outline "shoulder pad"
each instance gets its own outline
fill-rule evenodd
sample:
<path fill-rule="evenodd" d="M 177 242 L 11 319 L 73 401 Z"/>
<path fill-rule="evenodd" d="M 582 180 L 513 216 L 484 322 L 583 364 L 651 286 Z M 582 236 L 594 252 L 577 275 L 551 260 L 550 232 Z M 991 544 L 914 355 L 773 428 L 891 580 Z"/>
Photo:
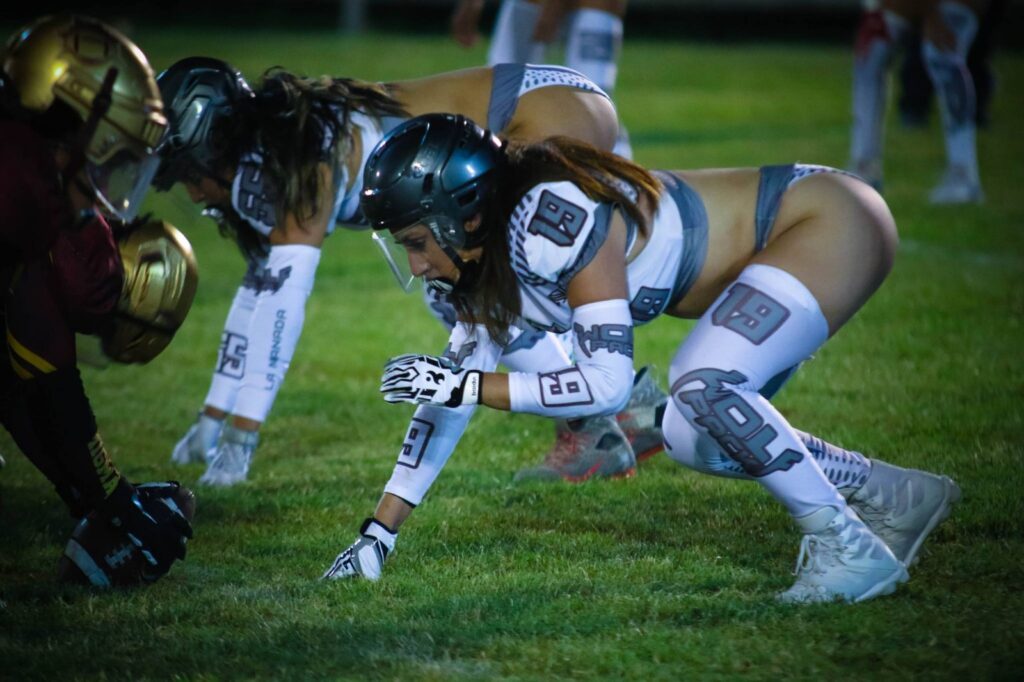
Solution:
<path fill-rule="evenodd" d="M 514 270 L 526 281 L 534 281 L 538 278 L 548 282 L 558 282 L 564 273 L 575 270 L 581 255 L 592 250 L 588 245 L 596 236 L 602 244 L 607 233 L 607 211 L 602 211 L 602 206 L 588 197 L 574 183 L 562 181 L 538 184 L 523 196 L 510 218 L 509 237 Z"/>
<path fill-rule="evenodd" d="M 256 151 L 243 156 L 239 164 L 232 185 L 232 206 L 242 219 L 263 235 L 267 237 L 276 225 L 276 198 L 272 189 L 265 184 L 262 163 L 262 156 Z"/>

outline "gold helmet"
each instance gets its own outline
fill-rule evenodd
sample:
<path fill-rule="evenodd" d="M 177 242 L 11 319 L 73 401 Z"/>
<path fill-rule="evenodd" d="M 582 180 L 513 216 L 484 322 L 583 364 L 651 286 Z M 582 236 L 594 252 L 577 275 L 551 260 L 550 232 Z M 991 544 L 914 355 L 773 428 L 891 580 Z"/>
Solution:
<path fill-rule="evenodd" d="M 11 37 L 4 52 L 2 64 L 5 79 L 15 90 L 15 101 L 30 114 L 44 114 L 58 101 L 68 106 L 84 122 L 80 149 L 71 152 L 84 155 L 87 174 L 100 201 L 109 212 L 126 221 L 134 217 L 158 166 L 158 158 L 153 153 L 168 126 L 153 72 L 141 50 L 120 32 L 95 19 L 74 15 L 44 17 Z"/>
<path fill-rule="evenodd" d="M 103 339 L 103 352 L 112 359 L 124 363 L 144 363 L 153 359 L 168 345 L 190 309 L 198 285 L 198 269 L 191 245 L 182 233 L 166 221 L 151 220 L 120 238 L 118 244 L 124 268 L 124 280 L 121 297 L 116 310 L 113 328 Z"/>

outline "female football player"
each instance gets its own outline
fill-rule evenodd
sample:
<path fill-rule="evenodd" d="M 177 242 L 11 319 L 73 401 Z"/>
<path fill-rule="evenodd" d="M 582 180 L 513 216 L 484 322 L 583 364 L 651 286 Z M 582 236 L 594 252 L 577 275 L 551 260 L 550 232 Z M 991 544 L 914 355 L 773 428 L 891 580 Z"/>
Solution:
<path fill-rule="evenodd" d="M 975 89 L 966 59 L 978 28 L 978 18 L 986 8 L 987 0 L 864 0 L 865 12 L 856 39 L 853 86 L 853 119 L 849 168 L 879 189 L 882 183 L 883 127 L 887 95 L 886 72 L 894 54 L 906 40 L 908 34 L 918 26 L 923 36 L 921 47 L 923 59 L 938 96 L 943 123 L 947 165 L 942 178 L 929 195 L 930 202 L 939 204 L 981 202 L 983 198 L 976 149 Z"/>
<path fill-rule="evenodd" d="M 254 92 L 236 70 L 219 60 L 194 56 L 176 63 L 158 77 L 171 125 L 155 187 L 167 190 L 174 182 L 183 182 L 193 201 L 205 204 L 244 248 L 250 266 L 228 314 L 211 386 L 198 419 L 175 448 L 171 458 L 178 463 L 209 461 L 201 483 L 229 486 L 245 479 L 258 437 L 286 373 L 303 326 L 305 302 L 311 291 L 323 241 L 340 224 L 361 223 L 358 207 L 363 164 L 385 132 L 412 115 L 440 111 L 459 113 L 482 120 L 511 139 L 534 140 L 557 134 L 573 136 L 605 150 L 613 147 L 618 127 L 614 106 L 600 88 L 568 68 L 512 65 L 467 70 L 398 83 L 378 84 L 344 78 L 306 79 L 279 70 L 267 74 Z M 559 425 L 557 442 L 541 466 L 521 472 L 521 476 L 581 480 L 593 475 L 630 475 L 636 466 L 631 442 L 639 455 L 650 455 L 662 449 L 654 411 L 665 399 L 646 372 L 640 372 L 634 402 L 619 416 L 622 428 L 609 416 Z M 566 364 L 566 354 L 556 337 L 532 332 L 511 338 L 502 362 L 516 369 L 541 371 Z M 454 311 L 435 293 L 428 301 L 436 316 L 454 323 Z"/>
<path fill-rule="evenodd" d="M 373 517 L 364 522 L 357 542 L 340 554 L 324 576 L 378 578 L 400 526 L 423 497 L 454 448 L 476 404 L 553 417 L 615 413 L 628 398 L 633 372 L 633 327 L 663 314 L 700 320 L 672 359 L 669 372 L 670 400 L 662 428 L 668 454 L 682 463 L 706 473 L 757 480 L 784 505 L 804 534 L 796 583 L 779 597 L 788 602 L 859 601 L 894 591 L 927 534 L 945 517 L 959 493 L 951 479 L 871 460 L 795 430 L 763 395 L 834 334 L 876 290 L 891 267 L 897 240 L 893 218 L 877 193 L 857 178 L 822 166 L 792 165 L 755 169 L 653 172 L 579 142 L 559 137 L 531 145 L 507 144 L 462 117 L 436 114 L 408 121 L 385 139 L 368 161 L 361 206 L 373 229 L 389 230 L 411 273 L 453 294 L 462 319 L 451 334 L 447 356 L 402 355 L 387 362 L 380 389 L 387 401 L 419 403 L 394 472 Z M 494 373 L 503 337 L 512 324 L 573 332 L 576 364 L 541 373 Z"/>

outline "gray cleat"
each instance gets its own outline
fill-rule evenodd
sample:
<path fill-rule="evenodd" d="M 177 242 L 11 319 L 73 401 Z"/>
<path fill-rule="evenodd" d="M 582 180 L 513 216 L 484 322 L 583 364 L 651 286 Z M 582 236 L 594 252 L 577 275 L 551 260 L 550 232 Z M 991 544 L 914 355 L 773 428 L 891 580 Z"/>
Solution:
<path fill-rule="evenodd" d="M 538 480 L 554 481 L 558 480 L 579 483 L 594 477 L 621 478 L 633 476 L 635 472 L 636 461 L 633 451 L 614 417 L 602 416 L 569 421 L 556 420 L 556 442 L 539 465 L 520 470 L 515 476 L 515 481 Z"/>
<path fill-rule="evenodd" d="M 918 552 L 928 535 L 949 516 L 953 505 L 959 501 L 962 492 L 951 478 L 918 470 L 901 468 L 873 458 L 871 472 L 864 484 L 849 496 L 848 502 L 873 532 L 885 542 L 899 560 L 909 567 L 916 559 Z"/>
<path fill-rule="evenodd" d="M 668 398 L 667 394 L 658 387 L 653 377 L 653 367 L 645 366 L 636 373 L 630 399 L 624 410 L 616 415 L 616 419 L 632 448 L 638 463 L 660 453 L 664 448 L 661 426 L 661 420 Z"/>

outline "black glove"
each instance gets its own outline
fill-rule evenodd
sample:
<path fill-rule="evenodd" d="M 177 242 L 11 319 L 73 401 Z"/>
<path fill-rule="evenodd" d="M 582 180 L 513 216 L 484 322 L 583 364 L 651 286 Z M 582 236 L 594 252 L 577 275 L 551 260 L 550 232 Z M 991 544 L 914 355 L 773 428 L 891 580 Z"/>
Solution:
<path fill-rule="evenodd" d="M 193 536 L 191 525 L 172 497 L 179 487 L 177 483 L 144 484 L 136 487 L 121 479 L 117 487 L 97 511 L 113 525 L 123 531 L 129 539 L 139 550 L 146 563 L 142 578 L 148 582 L 155 581 L 167 573 L 175 560 L 185 559 L 187 540 Z"/>

